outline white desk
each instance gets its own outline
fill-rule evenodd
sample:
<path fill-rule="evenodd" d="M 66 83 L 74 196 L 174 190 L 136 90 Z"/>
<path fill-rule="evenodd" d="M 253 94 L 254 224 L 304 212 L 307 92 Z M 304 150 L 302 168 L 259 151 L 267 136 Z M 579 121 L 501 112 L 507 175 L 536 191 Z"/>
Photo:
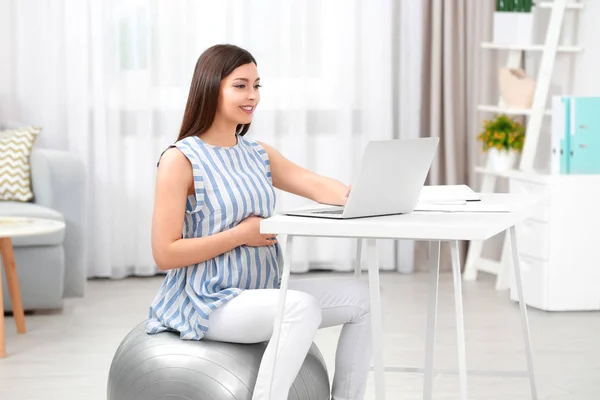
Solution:
<path fill-rule="evenodd" d="M 458 249 L 458 240 L 485 240 L 508 229 L 510 239 L 521 314 L 522 327 L 527 357 L 528 371 L 512 374 L 504 372 L 503 375 L 529 376 L 532 399 L 537 399 L 526 305 L 524 304 L 514 225 L 528 216 L 537 204 L 535 200 L 512 194 L 483 194 L 480 206 L 489 203 L 508 205 L 512 211 L 500 213 L 481 212 L 463 213 L 416 212 L 411 214 L 344 220 L 338 220 L 277 215 L 261 222 L 261 232 L 287 235 L 281 285 L 279 309 L 272 340 L 279 341 L 282 317 L 289 280 L 291 265 L 293 240 L 294 236 L 310 236 L 366 239 L 373 336 L 373 361 L 374 365 L 376 398 L 385 399 L 384 370 L 395 371 L 424 372 L 423 399 L 431 399 L 433 386 L 435 329 L 438 305 L 439 253 L 441 240 L 450 243 L 454 284 L 458 351 L 458 359 L 461 399 L 466 400 L 468 396 L 466 359 L 460 263 Z M 426 342 L 425 368 L 384 367 L 383 356 L 382 322 L 378 263 L 376 241 L 378 239 L 408 239 L 429 241 L 431 279 Z M 354 276 L 360 276 L 360 266 L 358 262 Z M 488 371 L 479 374 L 496 375 Z"/>

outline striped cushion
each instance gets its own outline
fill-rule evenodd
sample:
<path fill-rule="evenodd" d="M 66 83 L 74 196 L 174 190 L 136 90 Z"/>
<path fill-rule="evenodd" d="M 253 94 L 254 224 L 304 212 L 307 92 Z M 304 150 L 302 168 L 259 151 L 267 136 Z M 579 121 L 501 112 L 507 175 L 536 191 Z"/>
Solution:
<path fill-rule="evenodd" d="M 0 200 L 25 201 L 29 201 L 33 199 L 33 194 L 31 190 L 30 171 L 29 157 L 35 140 L 41 128 L 29 126 L 23 128 L 0 131 Z"/>

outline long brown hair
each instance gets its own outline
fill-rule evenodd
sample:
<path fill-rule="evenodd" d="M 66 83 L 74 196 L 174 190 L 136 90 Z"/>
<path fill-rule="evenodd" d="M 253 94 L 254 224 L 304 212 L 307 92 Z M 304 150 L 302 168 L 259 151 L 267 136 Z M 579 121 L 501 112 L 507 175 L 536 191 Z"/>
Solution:
<path fill-rule="evenodd" d="M 247 51 L 235 45 L 223 44 L 210 47 L 201 54 L 196 64 L 192 80 L 178 140 L 205 132 L 213 123 L 217 108 L 221 80 L 227 76 L 240 66 L 250 63 L 256 64 L 254 57 Z M 236 132 L 243 136 L 249 129 L 250 123 L 237 125 Z"/>

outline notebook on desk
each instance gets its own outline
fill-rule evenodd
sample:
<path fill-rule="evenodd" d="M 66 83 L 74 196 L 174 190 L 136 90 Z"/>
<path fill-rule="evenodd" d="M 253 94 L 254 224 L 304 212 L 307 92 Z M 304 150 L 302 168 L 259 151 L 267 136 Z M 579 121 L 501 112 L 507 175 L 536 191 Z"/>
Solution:
<path fill-rule="evenodd" d="M 424 186 L 421 190 L 419 198 L 419 202 L 426 203 L 444 203 L 461 202 L 461 203 L 473 201 L 480 201 L 481 197 L 480 194 L 475 192 L 469 186 L 462 184 L 464 185 L 430 185 Z"/>
<path fill-rule="evenodd" d="M 461 203 L 427 202 L 419 202 L 415 208 L 414 212 L 464 212 L 468 213 L 489 212 L 510 212 L 515 210 L 515 205 L 506 202 L 496 197 L 492 199 L 483 197 L 479 197 L 479 200 L 475 201 L 465 201 Z"/>

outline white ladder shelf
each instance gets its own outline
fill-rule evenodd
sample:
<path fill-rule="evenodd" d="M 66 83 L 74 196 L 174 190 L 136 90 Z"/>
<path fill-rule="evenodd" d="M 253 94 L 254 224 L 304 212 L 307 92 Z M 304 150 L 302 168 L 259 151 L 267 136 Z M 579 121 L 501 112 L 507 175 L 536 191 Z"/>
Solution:
<path fill-rule="evenodd" d="M 532 172 L 540 134 L 544 117 L 551 115 L 551 110 L 545 110 L 556 57 L 558 52 L 573 54 L 583 50 L 577 46 L 563 46 L 559 44 L 566 9 L 577 10 L 583 9 L 583 3 L 567 0 L 541 1 L 536 7 L 551 9 L 551 14 L 546 33 L 544 45 L 517 46 L 509 45 L 498 45 L 486 42 L 481 44 L 482 48 L 508 51 L 507 68 L 520 68 L 524 52 L 531 51 L 542 51 L 542 53 L 533 101 L 531 109 L 509 109 L 504 106 L 504 100 L 500 98 L 497 106 L 489 105 L 479 105 L 478 110 L 482 112 L 500 113 L 510 115 L 521 115 L 530 117 L 526 129 L 526 134 L 519 169 L 524 172 Z M 500 262 L 482 257 L 483 242 L 470 242 L 465 265 L 464 280 L 476 280 L 478 271 L 491 273 L 497 276 L 496 283 L 496 290 L 508 290 L 508 278 L 507 273 L 509 265 L 508 255 L 510 254 L 509 241 L 505 238 Z M 484 168 L 476 168 L 476 172 L 483 174 L 483 178 L 480 192 L 494 192 L 498 178 L 511 176 L 511 172 L 500 174 L 492 171 L 489 157 Z"/>

